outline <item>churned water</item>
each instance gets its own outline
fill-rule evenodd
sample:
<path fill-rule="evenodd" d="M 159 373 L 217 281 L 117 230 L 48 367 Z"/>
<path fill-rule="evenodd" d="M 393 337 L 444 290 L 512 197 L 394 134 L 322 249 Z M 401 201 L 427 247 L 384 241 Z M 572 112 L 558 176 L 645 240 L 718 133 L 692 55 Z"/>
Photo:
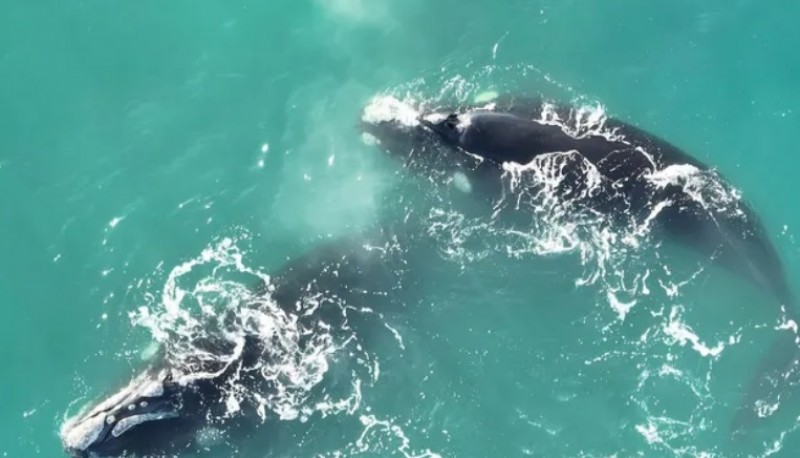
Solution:
<path fill-rule="evenodd" d="M 756 209 L 782 257 L 795 290 L 800 266 L 797 132 L 800 125 L 800 3 L 745 0 L 648 2 L 612 1 L 315 0 L 126 2 L 5 0 L 0 17 L 0 302 L 1 306 L 0 456 L 63 456 L 58 432 L 66 417 L 88 401 L 120 386 L 144 365 L 156 342 L 168 346 L 206 331 L 202 319 L 234 304 L 248 287 L 323 241 L 388 223 L 426 237 L 434 246 L 416 268 L 428 279 L 415 291 L 396 291 L 398 299 L 417 297 L 405 316 L 394 311 L 371 348 L 321 335 L 317 346 L 298 356 L 291 345 L 274 350 L 294 372 L 279 396 L 260 406 L 265 423 L 248 437 L 215 445 L 204 456 L 681 457 L 800 456 L 800 396 L 783 398 L 764 406 L 765 421 L 745 440 L 731 442 L 728 427 L 746 385 L 773 338 L 793 330 L 773 300 L 704 259 L 638 234 L 617 234 L 605 224 L 579 224 L 568 214 L 549 214 L 527 233 L 498 231 L 488 216 L 459 212 L 436 183 L 417 182 L 363 139 L 355 126 L 365 106 L 392 98 L 419 103 L 481 98 L 492 92 L 540 93 L 586 107 L 590 116 L 622 118 L 667 139 L 713 167 L 733 185 L 723 198 L 743 197 Z M 271 333 L 288 333 L 292 324 L 268 307 L 260 312 Z M 232 402 L 252 398 L 243 387 Z"/>

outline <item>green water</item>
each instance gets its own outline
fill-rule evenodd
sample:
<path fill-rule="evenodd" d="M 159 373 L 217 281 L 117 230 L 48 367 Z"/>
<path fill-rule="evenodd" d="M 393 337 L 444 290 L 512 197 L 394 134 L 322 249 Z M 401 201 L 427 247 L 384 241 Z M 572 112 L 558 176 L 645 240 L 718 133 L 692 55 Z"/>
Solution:
<path fill-rule="evenodd" d="M 136 369 L 147 334 L 131 326 L 128 313 L 160 294 L 166 273 L 224 237 L 250 232 L 246 262 L 267 272 L 326 234 L 345 234 L 370 225 L 397 197 L 397 166 L 361 142 L 354 125 L 364 104 L 380 91 L 410 87 L 417 99 L 438 97 L 443 82 L 465 80 L 475 87 L 541 91 L 602 102 L 608 112 L 663 136 L 720 170 L 757 209 L 794 279 L 800 271 L 796 136 L 800 101 L 799 4 L 794 2 L 718 1 L 631 2 L 627 1 L 292 0 L 215 2 L 5 1 L 0 15 L 0 248 L 1 360 L 0 454 L 11 457 L 62 456 L 57 432 L 73 399 L 101 393 Z M 790 398 L 748 444 L 729 445 L 725 430 L 741 389 L 775 332 L 777 312 L 759 292 L 717 270 L 707 269 L 672 298 L 655 282 L 622 322 L 598 285 L 573 286 L 585 269 L 569 255 L 537 268 L 510 259 L 468 263 L 464 270 L 489 271 L 501 264 L 508 278 L 434 283 L 428 312 L 403 330 L 405 349 L 384 361 L 382 378 L 366 388 L 358 411 L 277 424 L 277 437 L 241 445 L 241 456 L 421 456 L 427 451 L 444 456 L 764 456 L 798 456 L 800 399 Z M 675 310 L 706 347 L 724 344 L 717 356 L 706 356 L 663 335 Z M 636 344 L 649 329 L 654 337 L 650 344 Z M 695 265 L 685 260 L 686 279 Z"/>

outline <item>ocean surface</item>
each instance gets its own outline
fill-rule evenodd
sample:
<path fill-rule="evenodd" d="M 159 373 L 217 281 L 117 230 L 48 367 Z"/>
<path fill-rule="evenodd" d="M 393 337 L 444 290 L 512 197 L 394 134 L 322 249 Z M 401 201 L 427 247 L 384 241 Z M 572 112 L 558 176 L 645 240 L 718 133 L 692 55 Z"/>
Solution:
<path fill-rule="evenodd" d="M 792 327 L 773 299 L 703 258 L 645 238 L 638 250 L 622 250 L 607 233 L 570 233 L 568 238 L 504 238 L 486 229 L 481 215 L 463 215 L 374 147 L 364 143 L 356 126 L 365 106 L 382 94 L 429 105 L 451 98 L 469 100 L 489 92 L 543 94 L 622 119 L 665 138 L 716 169 L 757 212 L 782 257 L 794 289 L 800 292 L 800 192 L 798 188 L 800 108 L 800 2 L 729 0 L 652 2 L 567 0 L 441 0 L 99 1 L 5 0 L 0 21 L 0 457 L 64 457 L 58 430 L 82 405 L 121 386 L 146 364 L 166 319 L 176 308 L 200 316 L 197 291 L 263 277 L 326 240 L 390 223 L 433 239 L 422 297 L 373 347 L 349 348 L 314 361 L 317 372 L 336 372 L 335 361 L 352 360 L 352 368 L 320 402 L 329 380 L 310 378 L 296 397 L 267 409 L 264 423 L 254 434 L 196 456 L 615 457 L 800 457 L 800 396 L 779 399 L 772 414 L 743 441 L 730 441 L 728 427 L 747 384 L 772 340 Z M 223 293 L 211 307 L 227 307 Z"/>

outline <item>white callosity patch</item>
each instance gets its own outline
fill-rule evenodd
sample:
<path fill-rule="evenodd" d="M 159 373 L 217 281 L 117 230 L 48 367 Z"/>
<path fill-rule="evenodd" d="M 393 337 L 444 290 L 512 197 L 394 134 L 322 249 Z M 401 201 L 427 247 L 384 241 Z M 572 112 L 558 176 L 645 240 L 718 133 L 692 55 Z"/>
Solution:
<path fill-rule="evenodd" d="M 61 429 L 60 435 L 66 447 L 78 450 L 83 450 L 90 446 L 98 437 L 104 426 L 108 417 L 113 411 L 133 405 L 142 397 L 153 397 L 163 394 L 163 386 L 162 381 L 166 376 L 166 372 L 155 373 L 146 372 L 135 378 L 124 388 L 108 398 L 86 413 L 80 413 L 67 420 Z"/>
<path fill-rule="evenodd" d="M 95 416 L 79 422 L 68 422 L 61 428 L 60 435 L 66 448 L 77 450 L 85 450 L 98 438 L 105 425 L 105 416 Z"/>
<path fill-rule="evenodd" d="M 163 395 L 164 389 L 162 382 L 159 380 L 152 380 L 145 383 L 142 388 L 138 392 L 138 397 L 157 397 Z"/>
<path fill-rule="evenodd" d="M 163 413 L 154 413 L 130 416 L 122 419 L 115 425 L 111 432 L 114 437 L 118 437 L 120 436 L 132 428 L 145 422 L 177 417 L 177 414 L 173 413 Z"/>
<path fill-rule="evenodd" d="M 402 101 L 392 96 L 385 95 L 374 97 L 365 108 L 361 120 L 367 123 L 377 124 L 383 122 L 396 122 L 411 127 L 418 126 L 420 113 L 414 108 L 411 103 Z"/>

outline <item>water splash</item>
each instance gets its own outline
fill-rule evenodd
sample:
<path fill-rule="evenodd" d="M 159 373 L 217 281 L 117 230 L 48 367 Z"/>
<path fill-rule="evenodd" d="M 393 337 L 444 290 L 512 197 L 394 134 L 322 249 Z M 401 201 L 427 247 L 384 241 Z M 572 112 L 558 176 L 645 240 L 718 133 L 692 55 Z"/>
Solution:
<path fill-rule="evenodd" d="M 362 372 L 355 369 L 350 373 L 352 391 L 339 398 L 326 394 L 320 398 L 314 396 L 314 389 L 322 382 L 336 358 L 346 349 L 348 353 L 365 353 L 355 345 L 349 329 L 333 330 L 320 321 L 302 319 L 302 312 L 312 310 L 328 298 L 309 295 L 299 304 L 279 304 L 270 296 L 274 289 L 270 276 L 245 264 L 245 252 L 238 246 L 247 240 L 246 235 L 240 239 L 225 238 L 203 250 L 200 255 L 175 267 L 169 272 L 158 301 L 154 295 L 151 301 L 130 314 L 132 325 L 145 328 L 163 349 L 166 359 L 183 380 L 216 376 L 240 358 L 247 338 L 255 338 L 264 343 L 256 383 L 239 373 L 230 378 L 224 390 L 228 416 L 240 415 L 245 408 L 254 411 L 263 419 L 270 417 L 286 420 L 306 418 L 317 413 L 324 416 L 340 412 L 352 412 L 359 407 Z M 208 340 L 223 340 L 215 348 L 226 348 L 227 352 L 210 352 L 207 347 Z M 198 372 L 197 367 L 219 368 L 214 372 Z M 362 361 L 372 361 L 368 355 L 363 355 Z M 267 285 L 256 290 L 255 285 Z"/>

